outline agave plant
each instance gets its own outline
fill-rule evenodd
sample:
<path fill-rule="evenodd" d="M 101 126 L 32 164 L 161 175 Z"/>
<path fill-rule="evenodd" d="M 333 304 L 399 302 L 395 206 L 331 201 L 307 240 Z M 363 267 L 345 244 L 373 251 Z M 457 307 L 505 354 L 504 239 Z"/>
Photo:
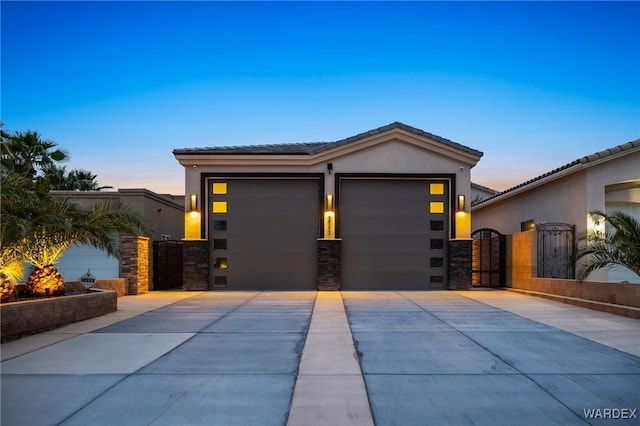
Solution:
<path fill-rule="evenodd" d="M 579 235 L 581 246 L 575 253 L 575 262 L 583 258 L 583 262 L 578 271 L 577 278 L 581 281 L 587 278 L 589 274 L 598 269 L 610 269 L 617 266 L 624 266 L 640 277 L 640 222 L 630 215 L 618 211 L 608 214 L 602 211 L 592 211 L 588 213 L 593 217 L 601 218 L 613 228 L 616 232 L 602 232 L 591 230 L 586 231 Z"/>

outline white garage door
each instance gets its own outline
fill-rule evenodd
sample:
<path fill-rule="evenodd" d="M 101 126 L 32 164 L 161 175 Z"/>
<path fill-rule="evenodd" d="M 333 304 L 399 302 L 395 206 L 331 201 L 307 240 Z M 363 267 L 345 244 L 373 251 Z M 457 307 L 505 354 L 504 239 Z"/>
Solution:
<path fill-rule="evenodd" d="M 209 181 L 210 205 L 209 237 L 211 241 L 213 288 L 236 290 L 308 290 L 317 288 L 316 269 L 317 240 L 319 232 L 319 183 L 317 179 L 227 179 Z"/>
<path fill-rule="evenodd" d="M 449 208 L 448 196 L 449 188 L 448 181 L 412 180 L 387 180 L 341 179 L 339 212 L 340 234 L 342 241 L 342 286 L 343 290 L 440 289 L 446 288 L 446 254 Z"/>

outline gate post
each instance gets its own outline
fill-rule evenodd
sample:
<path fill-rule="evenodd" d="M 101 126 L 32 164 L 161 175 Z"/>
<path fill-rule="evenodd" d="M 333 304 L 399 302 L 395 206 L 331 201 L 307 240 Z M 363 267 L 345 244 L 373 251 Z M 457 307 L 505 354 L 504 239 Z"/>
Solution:
<path fill-rule="evenodd" d="M 472 276 L 472 239 L 456 239 L 448 241 L 447 272 L 448 270 L 448 288 L 451 290 L 467 290 L 471 288 Z"/>
<path fill-rule="evenodd" d="M 121 254 L 120 271 L 120 277 L 127 279 L 127 295 L 135 295 L 147 293 L 149 289 L 149 284 L 150 272 L 149 263 L 150 248 L 149 250 L 150 241 L 148 237 L 135 236 L 129 235 L 121 235 L 120 240 L 120 250 Z"/>
<path fill-rule="evenodd" d="M 189 291 L 205 291 L 209 289 L 209 240 L 183 240 L 183 289 Z"/>

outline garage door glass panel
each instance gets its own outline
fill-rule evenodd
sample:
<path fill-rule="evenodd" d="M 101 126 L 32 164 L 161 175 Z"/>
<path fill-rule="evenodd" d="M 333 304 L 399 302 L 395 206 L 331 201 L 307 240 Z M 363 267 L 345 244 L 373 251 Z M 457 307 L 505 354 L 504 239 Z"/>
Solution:
<path fill-rule="evenodd" d="M 430 189 L 430 194 L 433 195 L 444 195 L 445 193 L 445 185 L 442 183 L 432 183 L 429 185 Z"/>
<path fill-rule="evenodd" d="M 212 191 L 214 195 L 226 195 L 227 193 L 227 183 L 224 183 L 214 182 Z"/>
<path fill-rule="evenodd" d="M 444 202 L 438 201 L 434 202 L 430 202 L 429 205 L 429 212 L 433 214 L 437 214 L 446 212 L 445 211 Z"/>
<path fill-rule="evenodd" d="M 227 213 L 227 202 L 225 201 L 214 201 L 213 204 L 213 213 Z"/>

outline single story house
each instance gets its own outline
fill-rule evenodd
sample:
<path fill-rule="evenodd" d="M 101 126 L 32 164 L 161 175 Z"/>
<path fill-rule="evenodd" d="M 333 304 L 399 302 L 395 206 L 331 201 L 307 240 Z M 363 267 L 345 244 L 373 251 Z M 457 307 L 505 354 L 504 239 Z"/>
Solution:
<path fill-rule="evenodd" d="M 534 229 L 540 225 L 554 223 L 564 223 L 575 227 L 576 234 L 589 229 L 602 231 L 604 224 L 590 216 L 587 212 L 597 210 L 609 212 L 621 211 L 631 215 L 640 220 L 640 139 L 580 158 L 551 171 L 472 205 L 474 231 L 485 228 L 494 229 L 503 234 L 511 234 Z M 592 273 L 588 279 L 592 281 L 631 282 L 640 282 L 640 278 L 625 268 L 616 268 L 608 271 L 600 270 Z"/>
<path fill-rule="evenodd" d="M 347 290 L 422 289 L 466 288 L 470 282 L 471 265 L 470 170 L 481 158 L 482 152 L 399 122 L 394 123 L 338 141 L 265 145 L 200 147 L 176 149 L 172 152 L 185 170 L 185 243 L 192 241 L 206 248 L 202 265 L 208 269 L 204 286 L 185 282 L 186 289 L 269 290 L 335 288 Z M 185 266 L 185 275 L 192 269 Z"/>

